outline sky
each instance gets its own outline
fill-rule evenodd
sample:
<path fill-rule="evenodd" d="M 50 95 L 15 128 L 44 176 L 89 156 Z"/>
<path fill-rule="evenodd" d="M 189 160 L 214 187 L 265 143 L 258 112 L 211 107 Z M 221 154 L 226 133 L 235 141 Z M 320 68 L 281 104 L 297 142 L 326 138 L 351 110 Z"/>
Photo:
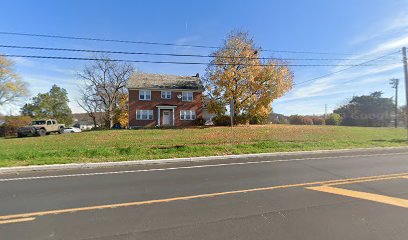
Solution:
<path fill-rule="evenodd" d="M 290 64 L 306 65 L 327 64 L 332 66 L 315 66 L 291 67 L 295 77 L 293 89 L 272 104 L 274 112 L 290 115 L 295 114 L 324 114 L 326 105 L 329 112 L 348 101 L 351 97 L 376 91 L 383 91 L 385 97 L 394 97 L 394 91 L 389 84 L 389 78 L 400 78 L 400 104 L 405 103 L 401 52 L 370 62 L 371 66 L 358 66 L 333 74 L 348 67 L 339 65 L 355 65 L 400 50 L 402 46 L 408 46 L 408 0 L 300 0 L 248 1 L 235 0 L 201 1 L 156 1 L 110 1 L 46 0 L 36 1 L 0 0 L 2 11 L 0 25 L 0 32 L 13 32 L 155 42 L 196 45 L 221 46 L 227 34 L 232 30 L 247 31 L 253 38 L 256 45 L 268 51 L 262 52 L 262 57 L 296 58 L 320 60 L 290 60 Z M 14 69 L 29 86 L 30 98 L 41 92 L 47 92 L 54 83 L 68 91 L 72 112 L 83 112 L 76 102 L 79 97 L 80 81 L 77 74 L 90 62 L 74 60 L 52 60 L 25 58 L 12 58 L 15 64 Z M 11 45 L 119 51 L 148 52 L 186 54 L 211 54 L 213 50 L 201 48 L 118 43 L 5 35 L 0 35 L 0 45 Z M 186 75 L 205 74 L 205 65 L 184 65 L 136 63 L 135 68 L 141 72 Z M 0 48 L 0 53 L 5 54 L 57 56 L 74 57 L 91 57 L 91 54 L 19 49 Z M 111 55 L 112 58 L 136 60 L 202 62 L 210 59 L 162 56 L 135 56 Z M 0 114 L 18 114 L 20 106 L 30 99 L 26 98 L 17 103 L 0 107 Z M 309 53 L 282 52 L 282 51 L 313 52 Z M 311 80 L 324 75 L 328 77 Z"/>

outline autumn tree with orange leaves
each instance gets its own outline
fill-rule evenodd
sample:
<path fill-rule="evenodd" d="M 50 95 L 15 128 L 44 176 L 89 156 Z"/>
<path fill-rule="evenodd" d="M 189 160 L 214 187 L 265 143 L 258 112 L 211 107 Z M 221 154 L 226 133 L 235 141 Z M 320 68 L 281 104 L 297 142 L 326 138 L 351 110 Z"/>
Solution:
<path fill-rule="evenodd" d="M 0 55 L 0 106 L 8 103 L 12 103 L 22 97 L 28 96 L 28 91 L 26 83 L 22 81 L 16 73 L 12 70 L 13 64 L 11 61 L 4 57 Z"/>
<path fill-rule="evenodd" d="M 118 104 L 115 115 L 115 121 L 120 124 L 122 128 L 127 128 L 128 126 L 128 105 L 129 107 L 128 100 L 128 93 L 122 93 L 119 97 Z"/>
<path fill-rule="evenodd" d="M 276 58 L 269 58 L 265 60 L 260 56 L 261 48 L 255 46 L 253 39 L 245 32 L 239 32 L 233 31 L 228 35 L 223 47 L 222 47 L 212 54 L 213 58 L 206 70 L 206 75 L 204 79 L 204 84 L 208 98 L 208 108 L 210 112 L 220 115 L 225 114 L 225 108 L 233 99 L 235 103 L 234 108 L 234 117 L 239 115 L 249 119 L 253 117 L 267 118 L 272 111 L 271 104 L 277 98 L 281 97 L 292 88 L 294 75 L 288 66 L 286 62 Z"/>

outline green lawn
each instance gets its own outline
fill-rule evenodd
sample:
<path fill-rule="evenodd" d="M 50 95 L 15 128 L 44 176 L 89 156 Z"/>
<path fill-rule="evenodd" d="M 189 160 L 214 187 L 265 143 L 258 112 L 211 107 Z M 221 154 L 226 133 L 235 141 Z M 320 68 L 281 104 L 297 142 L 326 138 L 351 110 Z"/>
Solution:
<path fill-rule="evenodd" d="M 95 131 L 76 134 L 51 135 L 46 137 L 14 138 L 6 138 L 0 139 L 0 167 L 41 164 L 70 163 L 154 159 L 180 157 L 220 155 L 233 154 L 274 152 L 325 149 L 335 149 L 365 147 L 408 146 L 405 141 L 406 133 L 405 129 L 319 126 L 270 125 L 266 126 L 240 126 L 235 128 L 236 145 L 232 146 L 230 142 L 231 129 L 227 127 L 193 128 L 189 129 L 168 129 Z"/>

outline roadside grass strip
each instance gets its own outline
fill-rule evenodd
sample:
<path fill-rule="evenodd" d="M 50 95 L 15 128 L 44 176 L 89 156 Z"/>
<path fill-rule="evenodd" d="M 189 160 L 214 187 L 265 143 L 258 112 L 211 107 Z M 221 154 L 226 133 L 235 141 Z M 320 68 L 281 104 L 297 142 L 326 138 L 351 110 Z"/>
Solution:
<path fill-rule="evenodd" d="M 51 135 L 44 137 L 14 138 L 0 138 L 1 149 L 0 154 L 0 167 L 78 163 L 97 163 L 109 161 L 123 161 L 196 157 L 233 155 L 259 153 L 286 152 L 359 148 L 386 147 L 407 147 L 405 129 L 328 126 L 303 126 L 271 124 L 259 126 L 238 126 L 234 128 L 235 144 L 231 145 L 231 133 L 229 127 L 211 127 L 176 129 L 152 129 L 92 131 L 74 134 Z"/>

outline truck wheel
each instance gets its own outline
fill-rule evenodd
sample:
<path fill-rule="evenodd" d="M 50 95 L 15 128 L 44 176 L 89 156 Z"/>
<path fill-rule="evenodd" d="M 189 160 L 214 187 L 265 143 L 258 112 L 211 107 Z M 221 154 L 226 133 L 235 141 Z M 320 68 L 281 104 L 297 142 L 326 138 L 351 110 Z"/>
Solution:
<path fill-rule="evenodd" d="M 64 129 L 61 127 L 60 126 L 58 133 L 61 134 L 64 132 Z"/>
<path fill-rule="evenodd" d="M 42 129 L 38 130 L 38 135 L 41 136 L 45 136 L 46 134 L 46 133 L 45 129 Z"/>

